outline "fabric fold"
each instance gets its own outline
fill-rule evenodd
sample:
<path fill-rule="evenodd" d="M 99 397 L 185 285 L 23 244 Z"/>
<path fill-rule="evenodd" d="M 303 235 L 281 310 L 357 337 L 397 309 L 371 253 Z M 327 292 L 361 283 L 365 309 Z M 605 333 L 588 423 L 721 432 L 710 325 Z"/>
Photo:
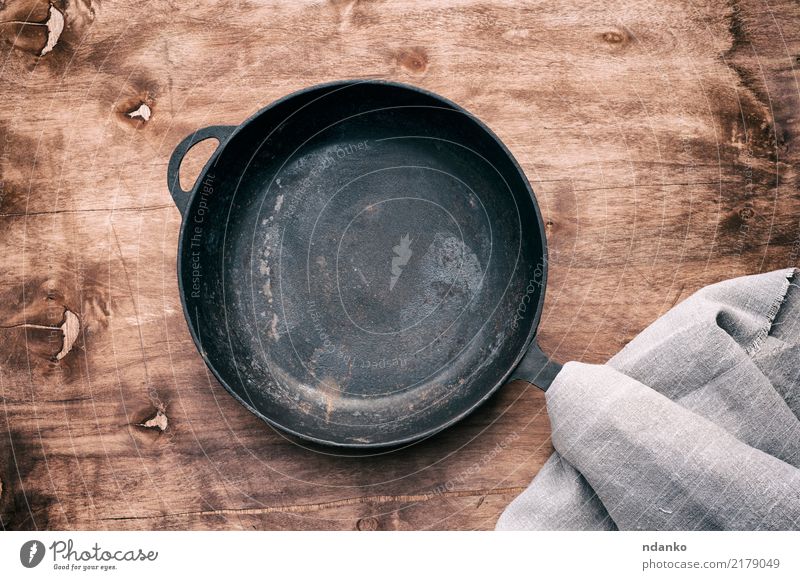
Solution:
<path fill-rule="evenodd" d="M 800 294 L 791 269 L 730 280 L 701 289 L 648 327 L 605 365 L 567 363 L 546 394 L 555 452 L 526 491 L 508 507 L 498 522 L 497 529 L 669 529 L 692 530 L 725 529 L 799 529 L 800 523 L 800 421 L 798 417 L 800 366 Z"/>

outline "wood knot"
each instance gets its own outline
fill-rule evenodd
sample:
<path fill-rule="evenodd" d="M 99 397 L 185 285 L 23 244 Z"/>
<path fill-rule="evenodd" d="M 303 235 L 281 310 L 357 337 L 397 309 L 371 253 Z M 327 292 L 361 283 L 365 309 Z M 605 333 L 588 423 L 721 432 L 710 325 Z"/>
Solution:
<path fill-rule="evenodd" d="M 44 294 L 44 298 L 46 301 L 62 303 L 64 302 L 64 294 L 59 290 L 55 287 L 55 281 L 49 280 L 41 287 Z"/>
<path fill-rule="evenodd" d="M 149 121 L 152 111 L 147 103 L 142 102 L 136 109 L 128 112 L 127 116 L 132 119 L 139 118 L 144 122 Z"/>
<path fill-rule="evenodd" d="M 109 91 L 108 97 L 114 101 L 113 107 L 118 122 L 121 127 L 139 129 L 143 129 L 153 118 L 157 112 L 157 98 L 160 93 L 160 85 L 157 80 L 143 73 L 128 80 L 121 91 L 117 90 Z"/>
<path fill-rule="evenodd" d="M 501 38 L 506 41 L 512 44 L 519 45 L 523 44 L 529 41 L 531 36 L 531 31 L 527 29 L 510 29 L 502 34 Z"/>
<path fill-rule="evenodd" d="M 404 49 L 398 52 L 395 57 L 395 61 L 403 68 L 414 74 L 422 74 L 427 70 L 429 61 L 426 51 L 420 47 L 412 47 L 414 48 Z"/>
<path fill-rule="evenodd" d="M 151 118 L 153 114 L 153 100 L 148 93 L 131 99 L 127 99 L 119 103 L 116 109 L 118 117 L 126 124 L 138 129 L 145 125 Z"/>
<path fill-rule="evenodd" d="M 153 429 L 162 432 L 166 431 L 169 423 L 167 415 L 160 409 L 153 416 L 141 423 L 136 424 L 136 426 L 146 429 Z"/>
<path fill-rule="evenodd" d="M 15 48 L 31 53 L 41 58 L 55 49 L 65 28 L 65 18 L 63 12 L 51 4 L 45 4 L 47 11 L 43 19 L 39 14 L 43 5 L 39 4 L 26 12 L 22 10 L 18 17 L 0 21 L 0 34 Z M 0 1 L 0 8 L 4 7 Z"/>
<path fill-rule="evenodd" d="M 64 320 L 60 327 L 63 337 L 62 348 L 55 356 L 55 360 L 59 361 L 65 357 L 70 353 L 77 338 L 80 332 L 81 327 L 80 320 L 77 315 L 67 309 L 64 313 Z"/>
<path fill-rule="evenodd" d="M 603 32 L 599 37 L 605 42 L 612 45 L 624 45 L 630 43 L 630 37 L 626 32 L 622 31 L 614 30 Z"/>
<path fill-rule="evenodd" d="M 378 528 L 378 520 L 373 517 L 360 518 L 356 523 L 357 530 L 362 531 L 376 531 Z"/>

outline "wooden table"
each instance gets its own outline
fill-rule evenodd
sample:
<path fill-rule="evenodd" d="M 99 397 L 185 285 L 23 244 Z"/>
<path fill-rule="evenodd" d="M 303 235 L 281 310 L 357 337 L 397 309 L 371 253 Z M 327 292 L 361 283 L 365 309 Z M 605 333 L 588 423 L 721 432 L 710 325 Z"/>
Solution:
<path fill-rule="evenodd" d="M 548 2 L 343 1 L 266 3 L 192 2 L 99 3 L 83 0 L 7 0 L 0 3 L 0 248 L 0 526 L 9 529 L 182 529 L 186 528 L 331 529 L 491 529 L 502 509 L 526 486 L 552 450 L 543 395 L 525 383 L 510 384 L 469 419 L 420 445 L 370 457 L 347 457 L 291 443 L 247 412 L 213 380 L 196 351 L 183 318 L 174 270 L 179 217 L 165 185 L 168 154 L 183 136 L 202 125 L 239 123 L 259 108 L 296 89 L 334 79 L 373 76 L 414 83 L 456 101 L 487 122 L 520 160 L 539 198 L 551 247 L 551 273 L 540 333 L 542 347 L 561 361 L 603 362 L 671 306 L 708 282 L 800 264 L 800 81 L 800 5 L 791 0 Z M 194 149 L 185 178 L 198 171 L 210 148 Z"/>

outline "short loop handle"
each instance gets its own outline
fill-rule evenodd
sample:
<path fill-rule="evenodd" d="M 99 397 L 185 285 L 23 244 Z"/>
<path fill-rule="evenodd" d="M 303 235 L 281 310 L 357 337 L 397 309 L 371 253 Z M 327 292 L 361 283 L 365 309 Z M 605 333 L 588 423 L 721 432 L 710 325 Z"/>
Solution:
<path fill-rule="evenodd" d="M 512 374 L 510 380 L 523 380 L 534 385 L 543 391 L 547 391 L 557 375 L 563 366 L 554 361 L 544 354 L 538 345 L 535 340 L 531 345 L 520 363 Z"/>
<path fill-rule="evenodd" d="M 184 213 L 189 201 L 191 190 L 187 191 L 181 188 L 179 177 L 179 169 L 184 157 L 191 148 L 202 141 L 211 138 L 217 139 L 221 146 L 236 128 L 236 126 L 209 126 L 199 129 L 182 140 L 175 148 L 170 158 L 167 171 L 168 187 L 175 203 L 179 210 Z"/>

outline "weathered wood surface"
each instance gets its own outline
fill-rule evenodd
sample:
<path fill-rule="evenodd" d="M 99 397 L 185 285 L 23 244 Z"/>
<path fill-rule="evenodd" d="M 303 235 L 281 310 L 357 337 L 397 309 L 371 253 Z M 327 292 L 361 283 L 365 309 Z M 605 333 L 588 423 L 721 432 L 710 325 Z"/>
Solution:
<path fill-rule="evenodd" d="M 0 0 L 0 524 L 5 529 L 168 528 L 474 529 L 492 527 L 503 507 L 528 483 L 551 451 L 543 396 L 523 382 L 509 386 L 465 422 L 417 446 L 368 458 L 343 457 L 293 444 L 258 421 L 217 386 L 196 354 L 181 312 L 174 268 L 179 216 L 164 185 L 167 157 L 182 136 L 201 125 L 239 123 L 261 106 L 295 89 L 332 79 L 374 76 L 411 82 L 449 97 L 484 119 L 517 155 L 539 196 L 552 249 L 551 275 L 540 336 L 543 348 L 561 360 L 604 361 L 671 305 L 708 282 L 800 263 L 798 174 L 800 6 L 791 0 L 699 1 L 433 2 L 167 2 L 123 3 L 53 0 Z M 149 118 L 132 115 L 145 103 Z"/>

